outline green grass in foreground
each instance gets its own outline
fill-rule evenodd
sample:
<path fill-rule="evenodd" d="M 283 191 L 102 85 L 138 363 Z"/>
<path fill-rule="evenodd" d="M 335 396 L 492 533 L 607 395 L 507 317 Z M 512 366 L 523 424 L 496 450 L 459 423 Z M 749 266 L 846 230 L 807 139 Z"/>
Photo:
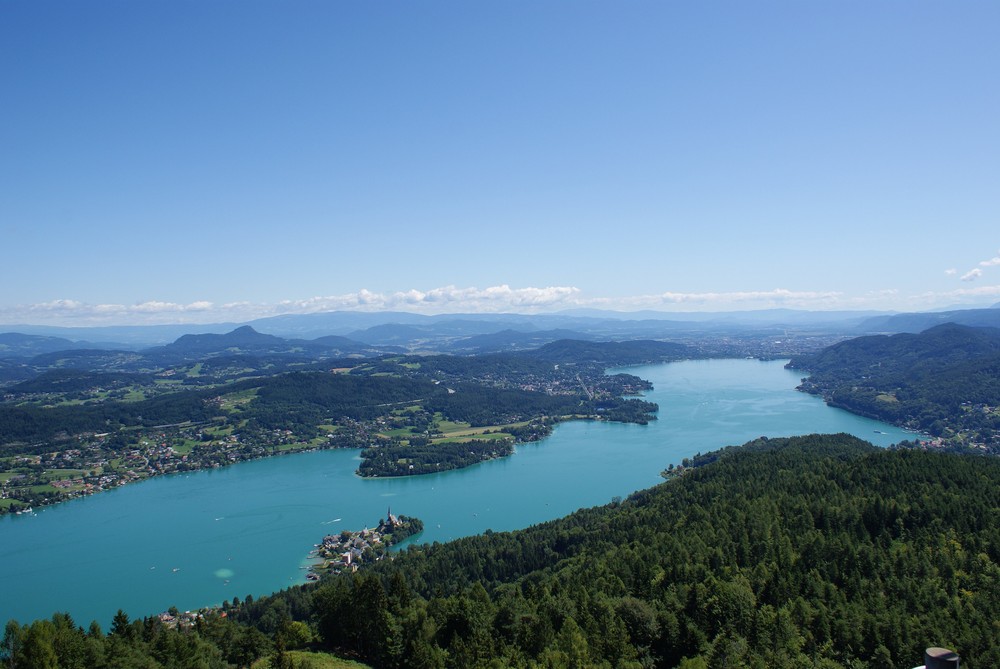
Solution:
<path fill-rule="evenodd" d="M 326 653 L 299 651 L 289 651 L 287 655 L 291 656 L 293 667 L 304 665 L 313 669 L 370 669 L 369 665 L 343 659 Z M 251 669 L 270 669 L 272 665 L 268 657 L 254 663 Z"/>

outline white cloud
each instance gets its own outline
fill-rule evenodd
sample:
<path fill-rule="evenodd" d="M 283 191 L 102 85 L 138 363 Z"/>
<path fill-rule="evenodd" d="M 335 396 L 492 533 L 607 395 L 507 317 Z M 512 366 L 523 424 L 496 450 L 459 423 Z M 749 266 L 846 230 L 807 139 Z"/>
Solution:
<path fill-rule="evenodd" d="M 674 293 L 670 292 L 664 293 L 660 296 L 664 303 L 687 303 L 691 302 L 708 304 L 719 303 L 771 302 L 777 304 L 825 301 L 839 298 L 842 294 L 838 292 L 798 292 L 785 289 L 776 289 L 769 291 L 746 291 L 715 293 Z"/>
<path fill-rule="evenodd" d="M 1000 265 L 1000 256 L 986 260 L 982 261 L 978 264 L 983 267 L 987 267 L 996 266 Z"/>
<path fill-rule="evenodd" d="M 84 325 L 94 325 L 125 322 L 135 322 L 144 324 L 172 322 L 194 322 L 187 314 L 213 314 L 217 311 L 211 301 L 198 301 L 188 304 L 183 304 L 159 301 L 149 301 L 132 305 L 108 303 L 91 304 L 75 300 L 61 299 L 48 302 L 21 306 L 0 310 L 0 320 L 10 322 L 64 321 Z"/>
<path fill-rule="evenodd" d="M 972 288 L 966 288 L 943 292 L 927 292 L 913 297 L 914 302 L 923 306 L 934 306 L 1000 297 L 1000 285 L 991 285 Z"/>
<path fill-rule="evenodd" d="M 130 305 L 118 304 L 92 304 L 66 299 L 31 305 L 24 305 L 0 310 L 0 323 L 42 323 L 76 325 L 195 323 L 251 320 L 262 317 L 285 314 L 305 314 L 338 310 L 383 311 L 403 310 L 426 313 L 471 312 L 493 313 L 508 311 L 530 312 L 574 305 L 570 300 L 580 292 L 574 287 L 511 288 L 508 284 L 484 288 L 447 286 L 426 291 L 415 290 L 381 293 L 363 289 L 353 293 L 282 301 L 275 303 L 231 302 L 219 305 L 203 300 L 185 304 L 166 301 L 152 300 Z"/>
<path fill-rule="evenodd" d="M 664 311 L 720 311 L 783 308 L 814 310 L 847 309 L 912 310 L 965 302 L 971 303 L 1000 296 L 1000 286 L 983 286 L 945 292 L 929 292 L 917 295 L 902 295 L 895 289 L 876 290 L 857 295 L 847 295 L 838 291 L 798 291 L 782 288 L 760 291 L 683 292 L 672 291 L 628 296 L 587 296 L 577 287 L 563 286 L 514 288 L 504 284 L 484 288 L 447 286 L 426 290 L 411 289 L 393 292 L 377 292 L 365 289 L 349 293 L 263 303 L 236 301 L 218 304 L 204 299 L 187 303 L 151 300 L 129 305 L 110 303 L 92 304 L 70 299 L 61 299 L 37 304 L 0 308 L 0 323 L 87 326 L 97 325 L 243 322 L 269 316 L 337 311 L 404 311 L 429 314 L 454 313 L 541 313 L 569 308 L 590 307 L 628 312 L 646 309 Z"/>
<path fill-rule="evenodd" d="M 633 296 L 618 298 L 597 298 L 576 300 L 578 305 L 610 308 L 645 309 L 682 308 L 695 309 L 700 307 L 717 310 L 780 307 L 810 309 L 821 309 L 841 306 L 837 303 L 845 298 L 842 293 L 834 291 L 819 292 L 813 291 L 793 291 L 785 289 L 775 289 L 767 291 L 697 292 L 666 292 L 657 294 Z"/>
<path fill-rule="evenodd" d="M 957 269 L 953 268 L 949 268 L 944 271 L 945 274 L 949 276 L 953 276 L 957 275 L 958 271 Z"/>
<path fill-rule="evenodd" d="M 974 268 L 962 276 L 960 280 L 967 282 L 974 281 L 981 277 L 983 273 L 981 269 Z"/>
<path fill-rule="evenodd" d="M 355 293 L 330 296 L 319 296 L 301 300 L 285 300 L 272 307 L 257 305 L 260 309 L 284 313 L 311 313 L 335 310 L 364 310 L 369 311 L 407 309 L 431 313 L 467 311 L 472 312 L 496 312 L 514 309 L 533 309 L 552 306 L 565 301 L 578 293 L 579 289 L 572 287 L 521 288 L 517 289 L 502 285 L 483 289 L 448 286 L 425 291 L 414 289 L 389 293 L 378 293 L 363 289 Z M 241 307 L 246 308 L 246 303 L 240 303 Z"/>

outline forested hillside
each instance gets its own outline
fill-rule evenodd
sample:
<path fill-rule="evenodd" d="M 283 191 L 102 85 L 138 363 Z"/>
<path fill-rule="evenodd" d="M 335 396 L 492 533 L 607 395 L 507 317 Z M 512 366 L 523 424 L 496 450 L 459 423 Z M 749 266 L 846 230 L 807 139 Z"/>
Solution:
<path fill-rule="evenodd" d="M 477 536 L 444 545 L 413 549 L 392 564 L 380 565 L 377 584 L 371 577 L 327 582 L 314 594 L 309 608 L 323 638 L 337 648 L 362 652 L 375 666 L 394 666 L 385 649 L 399 648 L 406 657 L 437 658 L 422 666 L 490 666 L 490 658 L 503 658 L 496 666 L 578 666 L 795 667 L 800 666 L 913 667 L 927 645 L 944 645 L 960 650 L 964 667 L 1000 667 L 1000 650 L 995 643 L 1000 594 L 1000 461 L 943 454 L 880 450 L 845 434 L 759 441 L 698 461 L 711 462 L 655 489 L 637 494 L 619 506 L 581 511 L 565 519 L 520 532 Z M 381 628 L 357 629 L 343 623 L 374 591 L 386 610 Z"/>
<path fill-rule="evenodd" d="M 966 669 L 1000 667 L 997 613 L 1000 609 L 1000 461 L 952 454 L 880 450 L 847 435 L 761 440 L 694 459 L 703 465 L 621 502 L 516 532 L 490 533 L 440 545 L 414 547 L 359 574 L 334 577 L 264 598 L 226 603 L 226 618 L 210 614 L 194 626 L 175 632 L 156 619 L 132 621 L 120 616 L 110 635 L 79 630 L 62 618 L 25 625 L 9 624 L 4 647 L 13 654 L 6 666 L 110 666 L 177 667 L 247 666 L 256 657 L 271 656 L 275 666 L 289 666 L 286 649 L 309 646 L 359 658 L 376 667 L 726 667 L 911 668 L 921 660 L 924 647 L 939 645 L 957 649 Z"/>
<path fill-rule="evenodd" d="M 845 341 L 813 354 L 794 357 L 787 366 L 811 372 L 799 389 L 822 396 L 831 404 L 864 415 L 920 430 L 961 445 L 977 444 L 993 451 L 1000 447 L 1000 329 L 945 324 L 920 333 L 864 337 Z"/>

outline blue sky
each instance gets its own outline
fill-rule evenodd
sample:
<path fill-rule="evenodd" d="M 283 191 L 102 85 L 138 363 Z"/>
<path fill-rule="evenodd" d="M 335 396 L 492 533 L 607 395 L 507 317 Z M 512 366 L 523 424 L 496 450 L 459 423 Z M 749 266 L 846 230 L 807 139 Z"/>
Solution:
<path fill-rule="evenodd" d="M 294 2 L 147 0 L 1 0 L 0 10 L 0 234 L 3 262 L 0 323 L 93 324 L 238 320 L 280 313 L 341 309 L 448 311 L 549 311 L 581 307 L 683 311 L 768 308 L 913 310 L 1000 302 L 1000 2 L 664 2 L 527 2 Z"/>

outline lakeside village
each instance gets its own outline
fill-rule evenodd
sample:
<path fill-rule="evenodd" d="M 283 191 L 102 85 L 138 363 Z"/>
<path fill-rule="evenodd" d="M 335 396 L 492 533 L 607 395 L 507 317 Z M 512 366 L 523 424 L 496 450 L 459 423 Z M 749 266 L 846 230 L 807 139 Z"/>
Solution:
<path fill-rule="evenodd" d="M 377 527 L 373 529 L 365 528 L 359 531 L 344 530 L 338 534 L 324 536 L 320 544 L 315 544 L 309 555 L 317 563 L 307 568 L 306 580 L 317 581 L 327 574 L 354 573 L 365 566 L 387 558 L 390 548 L 423 531 L 423 522 L 418 518 L 392 514 L 389 507 L 386 519 L 381 519 Z M 239 598 L 234 598 L 233 602 L 226 601 L 221 606 L 207 607 L 192 611 L 178 611 L 174 606 L 157 616 L 164 625 L 171 628 L 189 628 L 197 624 L 198 620 L 208 615 L 227 616 L 231 610 L 240 606 Z M 252 596 L 247 596 L 247 602 L 253 602 Z"/>
<path fill-rule="evenodd" d="M 221 467 L 240 462 L 285 453 L 313 450 L 319 446 L 312 443 L 303 443 L 287 430 L 245 431 L 241 434 L 210 435 L 198 426 L 178 427 L 172 430 L 151 430 L 131 435 L 130 443 L 123 443 L 124 433 L 79 435 L 70 447 L 38 455 L 24 455 L 0 458 L 0 513 L 31 514 L 34 507 L 40 507 L 118 487 L 155 476 Z"/>
<path fill-rule="evenodd" d="M 343 531 L 338 534 L 325 536 L 320 544 L 316 544 L 310 555 L 317 562 L 310 567 L 306 579 L 312 581 L 318 580 L 326 573 L 339 574 L 346 571 L 355 572 L 362 566 L 376 562 L 387 557 L 389 548 L 423 531 L 423 524 L 420 519 L 404 516 L 394 516 L 390 508 L 385 519 L 380 520 L 379 525 L 373 529 L 366 528 L 360 531 Z"/>
<path fill-rule="evenodd" d="M 122 430 L 116 433 L 77 435 L 49 453 L 0 456 L 0 516 L 9 513 L 31 515 L 34 509 L 162 475 L 218 468 L 266 457 L 334 448 L 363 448 L 398 445 L 404 437 L 394 435 L 401 427 L 399 423 L 414 420 L 412 412 L 403 417 L 381 417 L 366 422 L 343 417 L 329 430 L 312 439 L 289 430 L 252 428 L 246 424 L 242 426 L 189 424 L 137 431 Z M 511 439 L 522 442 L 538 440 L 551 432 L 553 421 L 543 417 L 515 426 L 504 426 Z M 448 436 L 438 431 L 432 422 L 422 436 L 444 439 Z M 458 439 L 475 439 L 473 435 Z M 489 443 L 500 445 L 501 439 Z"/>

